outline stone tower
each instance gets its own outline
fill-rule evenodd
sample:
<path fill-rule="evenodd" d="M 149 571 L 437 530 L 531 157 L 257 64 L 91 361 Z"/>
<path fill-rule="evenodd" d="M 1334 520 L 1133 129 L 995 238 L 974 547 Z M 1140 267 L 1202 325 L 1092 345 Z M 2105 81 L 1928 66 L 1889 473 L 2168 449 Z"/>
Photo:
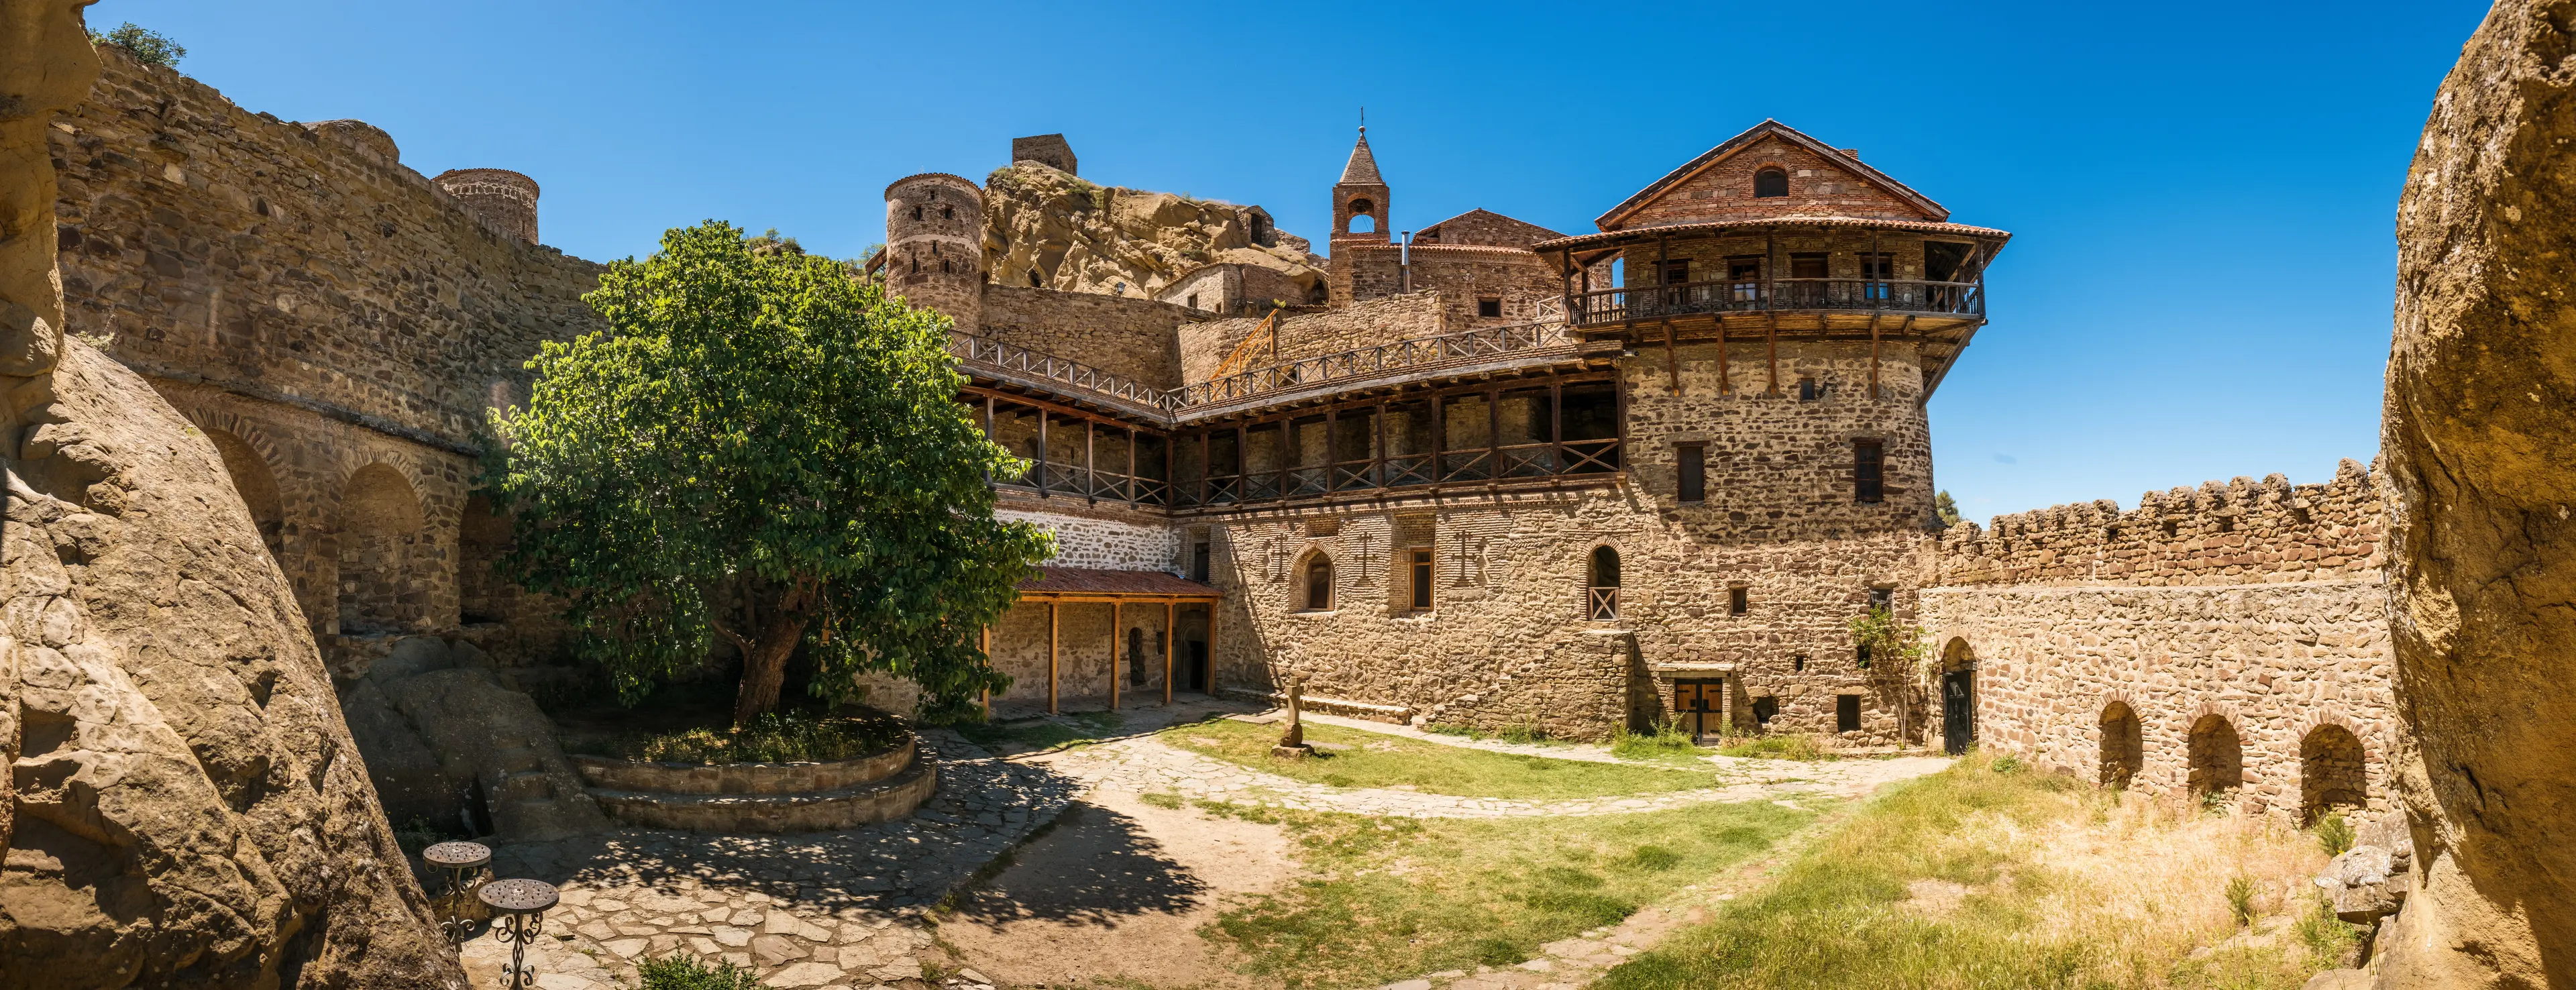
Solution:
<path fill-rule="evenodd" d="M 451 170 L 436 176 L 433 181 L 442 189 L 459 200 L 467 209 L 502 230 L 531 244 L 539 243 L 538 212 L 539 186 L 530 177 L 504 169 L 477 168 Z"/>
<path fill-rule="evenodd" d="M 1012 161 L 1036 161 L 1069 174 L 1077 174 L 1077 159 L 1061 133 L 1013 138 L 1011 155 Z"/>
<path fill-rule="evenodd" d="M 979 329 L 984 278 L 982 192 L 972 181 L 952 174 L 928 173 L 900 179 L 887 188 L 886 274 L 891 291 L 915 305 L 951 316 L 960 332 L 974 333 Z"/>
<path fill-rule="evenodd" d="M 1363 126 L 1343 173 L 1333 190 L 1333 217 L 1332 238 L 1337 241 L 1346 240 L 1389 241 L 1389 188 L 1378 171 Z M 1374 230 L 1354 233 L 1350 228 L 1351 220 L 1361 216 L 1370 217 Z"/>

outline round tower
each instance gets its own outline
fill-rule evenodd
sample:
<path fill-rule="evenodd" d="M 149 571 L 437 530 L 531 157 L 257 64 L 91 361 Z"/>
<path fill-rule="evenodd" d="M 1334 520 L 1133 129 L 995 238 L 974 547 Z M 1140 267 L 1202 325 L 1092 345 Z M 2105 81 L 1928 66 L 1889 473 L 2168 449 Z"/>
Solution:
<path fill-rule="evenodd" d="M 432 180 L 469 210 L 503 231 L 532 244 L 538 243 L 538 185 L 526 175 L 503 169 L 477 168 L 448 170 Z"/>
<path fill-rule="evenodd" d="M 930 173 L 900 179 L 887 188 L 886 274 L 890 291 L 914 305 L 949 315 L 961 332 L 974 333 L 979 331 L 984 280 L 982 191 L 974 182 L 953 174 Z"/>

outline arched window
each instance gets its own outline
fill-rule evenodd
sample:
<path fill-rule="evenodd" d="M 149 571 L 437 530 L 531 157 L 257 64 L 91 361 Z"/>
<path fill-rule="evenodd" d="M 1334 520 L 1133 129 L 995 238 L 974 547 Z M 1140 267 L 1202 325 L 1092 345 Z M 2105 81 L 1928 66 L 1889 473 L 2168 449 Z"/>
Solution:
<path fill-rule="evenodd" d="M 2143 742 L 2141 721 L 2130 706 L 2123 702 L 2113 700 L 2100 714 L 2099 725 L 2101 735 L 2098 774 L 2100 786 L 2118 789 L 2129 788 L 2143 765 Z"/>
<path fill-rule="evenodd" d="M 2348 730 L 2336 725 L 2323 725 L 2309 732 L 2301 741 L 2302 823 L 2312 824 L 2327 814 L 2362 810 L 2367 804 L 2364 750 L 2358 738 Z"/>
<path fill-rule="evenodd" d="M 1621 581 L 1619 555 L 1613 547 L 1601 546 L 1592 550 L 1589 566 L 1587 615 L 1591 620 L 1608 620 L 1618 618 L 1618 594 Z"/>
<path fill-rule="evenodd" d="M 2188 739 L 2188 755 L 2187 790 L 2195 798 L 2223 797 L 2243 786 L 2242 748 L 2239 735 L 2226 717 L 2212 713 L 2199 719 L 2191 729 Z"/>
<path fill-rule="evenodd" d="M 1324 611 L 1332 608 L 1332 565 L 1329 558 L 1319 553 L 1311 559 L 1306 569 L 1306 609 L 1312 611 Z"/>
<path fill-rule="evenodd" d="M 1366 233 L 1375 231 L 1375 219 L 1367 213 L 1355 213 L 1350 220 L 1348 230 L 1353 233 Z"/>
<path fill-rule="evenodd" d="M 1375 207 L 1374 201 L 1366 198 L 1359 198 L 1350 201 L 1349 208 L 1355 219 L 1361 216 L 1368 216 L 1373 215 Z"/>
<path fill-rule="evenodd" d="M 1758 198 L 1773 198 L 1789 196 L 1789 186 L 1787 172 L 1778 168 L 1764 168 L 1756 172 L 1754 183 L 1754 195 Z"/>
<path fill-rule="evenodd" d="M 916 221 L 924 220 L 924 211 L 922 206 L 916 204 L 911 211 L 911 218 Z"/>

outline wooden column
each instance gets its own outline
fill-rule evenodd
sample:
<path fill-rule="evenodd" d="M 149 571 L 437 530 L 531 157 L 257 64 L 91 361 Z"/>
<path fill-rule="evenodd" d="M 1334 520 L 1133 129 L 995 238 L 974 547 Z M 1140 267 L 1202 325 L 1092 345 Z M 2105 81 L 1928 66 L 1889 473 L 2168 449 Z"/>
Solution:
<path fill-rule="evenodd" d="M 1048 604 L 1049 632 L 1048 637 L 1048 712 L 1053 713 L 1058 712 L 1058 679 L 1059 605 L 1051 600 Z"/>
<path fill-rule="evenodd" d="M 1128 430 L 1127 446 L 1128 458 L 1125 488 L 1126 500 L 1133 505 L 1139 500 L 1141 486 L 1137 478 L 1138 468 L 1136 451 L 1139 433 L 1132 425 Z"/>
<path fill-rule="evenodd" d="M 1671 395 L 1679 396 L 1682 390 L 1678 375 L 1678 361 L 1675 337 L 1676 329 L 1668 316 L 1663 323 L 1663 342 L 1668 371 L 1668 387 Z"/>
<path fill-rule="evenodd" d="M 1873 312 L 1870 324 L 1871 346 L 1870 359 L 1869 396 L 1874 401 L 1880 398 L 1880 332 L 1881 314 Z"/>
<path fill-rule="evenodd" d="M 980 648 L 984 653 L 988 667 L 991 663 L 990 627 L 986 626 L 981 629 L 979 634 Z M 990 688 L 986 687 L 979 692 L 984 719 L 989 722 L 991 718 L 991 711 Z"/>
<path fill-rule="evenodd" d="M 1165 620 L 1162 639 L 1164 644 L 1163 703 L 1167 706 L 1171 704 L 1173 691 L 1173 656 L 1177 638 L 1176 613 L 1176 602 L 1165 600 Z"/>
<path fill-rule="evenodd" d="M 1564 442 L 1562 436 L 1562 379 L 1552 378 L 1550 382 L 1550 399 L 1551 403 L 1549 428 L 1551 445 L 1549 473 L 1554 476 L 1565 472 Z"/>
<path fill-rule="evenodd" d="M 1096 439 L 1096 422 L 1085 418 L 1084 477 L 1084 494 L 1087 500 L 1096 501 L 1097 492 L 1095 447 Z"/>
<path fill-rule="evenodd" d="M 1118 635 L 1123 615 L 1123 603 L 1112 602 L 1112 613 L 1109 625 L 1109 662 L 1110 710 L 1117 711 L 1120 702 L 1121 674 Z"/>
<path fill-rule="evenodd" d="M 1715 319 L 1717 336 L 1718 368 L 1720 374 L 1719 393 L 1722 397 L 1731 394 L 1727 333 L 1723 315 L 1718 315 Z"/>
<path fill-rule="evenodd" d="M 1047 462 L 1050 422 L 1052 414 L 1042 407 L 1037 410 L 1040 418 L 1036 465 L 1036 488 L 1041 497 L 1046 497 L 1049 492 L 1046 466 Z"/>
<path fill-rule="evenodd" d="M 985 435 L 989 442 L 999 445 L 1000 441 L 995 430 L 995 413 L 996 399 L 990 395 L 985 396 L 983 424 Z M 991 470 L 987 468 L 986 476 L 989 485 L 996 480 Z"/>
<path fill-rule="evenodd" d="M 1765 395 L 1776 397 L 1780 396 L 1776 349 L 1776 337 L 1778 326 L 1777 311 L 1770 312 L 1766 330 L 1766 360 L 1768 371 L 1768 383 Z"/>

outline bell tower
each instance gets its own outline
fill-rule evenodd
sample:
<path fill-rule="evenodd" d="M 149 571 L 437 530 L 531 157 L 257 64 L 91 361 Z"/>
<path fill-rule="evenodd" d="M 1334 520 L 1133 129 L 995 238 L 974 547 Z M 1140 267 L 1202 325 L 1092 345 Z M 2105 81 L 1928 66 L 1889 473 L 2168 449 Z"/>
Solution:
<path fill-rule="evenodd" d="M 1340 179 L 1333 188 L 1333 216 L 1332 239 L 1383 243 L 1389 241 L 1389 188 L 1380 175 L 1362 125 L 1359 136 Z M 1362 216 L 1370 221 L 1371 229 L 1356 232 L 1351 229 L 1354 219 Z"/>

